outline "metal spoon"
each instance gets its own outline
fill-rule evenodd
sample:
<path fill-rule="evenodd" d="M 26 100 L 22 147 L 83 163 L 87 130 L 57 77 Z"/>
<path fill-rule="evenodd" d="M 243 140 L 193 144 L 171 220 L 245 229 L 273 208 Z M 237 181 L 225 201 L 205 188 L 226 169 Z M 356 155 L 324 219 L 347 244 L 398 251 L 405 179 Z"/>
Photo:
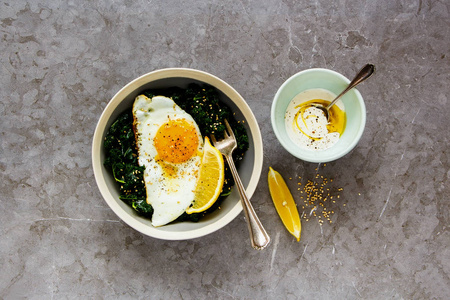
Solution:
<path fill-rule="evenodd" d="M 309 104 L 322 110 L 326 117 L 328 121 L 329 119 L 329 111 L 332 106 L 345 94 L 350 90 L 359 84 L 367 79 L 373 74 L 375 70 L 375 66 L 372 64 L 366 64 L 358 73 L 354 78 L 349 84 L 347 88 L 342 92 L 329 104 L 325 107 L 325 106 L 319 103 L 315 103 Z"/>

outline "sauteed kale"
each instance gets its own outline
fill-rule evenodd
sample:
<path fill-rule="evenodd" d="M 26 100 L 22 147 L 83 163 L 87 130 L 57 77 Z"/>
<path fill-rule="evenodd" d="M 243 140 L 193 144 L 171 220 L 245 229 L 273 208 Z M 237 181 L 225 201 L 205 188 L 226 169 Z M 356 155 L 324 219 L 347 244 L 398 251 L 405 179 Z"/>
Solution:
<path fill-rule="evenodd" d="M 133 117 L 131 111 L 123 112 L 111 126 L 105 138 L 104 145 L 106 156 L 104 165 L 111 168 L 114 177 L 120 188 L 120 194 L 119 198 L 134 208 L 139 213 L 146 216 L 151 217 L 153 209 L 150 205 L 146 203 L 146 196 L 145 187 L 143 179 L 143 173 L 145 168 L 138 166 L 136 144 L 133 129 Z"/>
<path fill-rule="evenodd" d="M 104 145 L 106 156 L 104 165 L 110 169 L 120 189 L 120 199 L 132 207 L 140 215 L 151 218 L 154 209 L 146 201 L 146 193 L 143 175 L 145 167 L 138 166 L 138 154 L 133 129 L 133 117 L 131 107 L 119 116 L 111 126 L 105 138 Z M 231 111 L 227 106 L 220 102 L 218 93 L 213 87 L 190 84 L 186 90 L 176 87 L 167 89 L 149 90 L 142 92 L 149 98 L 160 95 L 172 98 L 179 106 L 193 117 L 199 127 L 203 137 L 212 134 L 220 136 L 225 129 L 223 120 L 227 118 L 235 134 L 238 146 L 234 153 L 235 162 L 241 160 L 249 145 L 246 131 L 243 125 L 235 120 Z M 185 213 L 179 217 L 176 221 L 197 221 L 204 215 L 217 209 L 225 197 L 229 195 L 234 184 L 231 172 L 226 165 L 225 178 L 222 194 L 212 207 L 205 212 L 189 215 Z"/>

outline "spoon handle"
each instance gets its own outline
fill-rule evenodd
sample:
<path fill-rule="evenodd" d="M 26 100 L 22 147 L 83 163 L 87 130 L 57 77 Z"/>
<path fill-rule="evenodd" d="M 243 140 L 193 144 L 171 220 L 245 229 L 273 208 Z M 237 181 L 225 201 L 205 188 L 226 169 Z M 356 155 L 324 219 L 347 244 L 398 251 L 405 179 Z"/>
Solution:
<path fill-rule="evenodd" d="M 331 107 L 345 94 L 350 90 L 359 84 L 367 79 L 373 74 L 375 70 L 375 66 L 372 64 L 366 64 L 358 73 L 354 78 L 349 84 L 347 88 L 336 97 L 326 108 L 327 110 Z"/>

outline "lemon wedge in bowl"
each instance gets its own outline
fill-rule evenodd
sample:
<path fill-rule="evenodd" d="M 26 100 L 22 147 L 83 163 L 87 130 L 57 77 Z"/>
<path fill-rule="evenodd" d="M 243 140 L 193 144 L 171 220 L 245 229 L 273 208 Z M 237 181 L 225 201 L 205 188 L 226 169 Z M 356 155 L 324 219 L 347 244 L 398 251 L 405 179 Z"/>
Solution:
<path fill-rule="evenodd" d="M 205 137 L 204 150 L 201 166 L 199 173 L 199 179 L 195 193 L 193 205 L 188 208 L 185 213 L 189 214 L 203 212 L 212 206 L 219 197 L 223 187 L 224 179 L 224 162 L 222 154 L 214 147 L 211 144 L 208 137 Z"/>
<path fill-rule="evenodd" d="M 299 214 L 295 203 L 291 193 L 289 189 L 281 175 L 276 171 L 270 167 L 269 168 L 268 181 L 270 193 L 275 207 L 284 225 L 289 232 L 300 242 L 301 230 L 301 224 Z"/>

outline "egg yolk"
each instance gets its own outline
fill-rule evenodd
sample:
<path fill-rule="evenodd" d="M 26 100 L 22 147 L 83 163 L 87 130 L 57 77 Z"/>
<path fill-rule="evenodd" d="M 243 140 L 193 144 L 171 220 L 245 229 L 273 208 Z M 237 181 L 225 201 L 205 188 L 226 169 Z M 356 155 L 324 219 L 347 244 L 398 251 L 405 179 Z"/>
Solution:
<path fill-rule="evenodd" d="M 198 135 L 195 127 L 189 122 L 184 119 L 180 119 L 176 120 L 171 120 L 162 125 L 159 129 L 154 139 L 154 145 L 159 155 L 159 159 L 172 163 L 181 163 L 186 161 L 196 153 L 198 147 L 199 141 Z"/>

